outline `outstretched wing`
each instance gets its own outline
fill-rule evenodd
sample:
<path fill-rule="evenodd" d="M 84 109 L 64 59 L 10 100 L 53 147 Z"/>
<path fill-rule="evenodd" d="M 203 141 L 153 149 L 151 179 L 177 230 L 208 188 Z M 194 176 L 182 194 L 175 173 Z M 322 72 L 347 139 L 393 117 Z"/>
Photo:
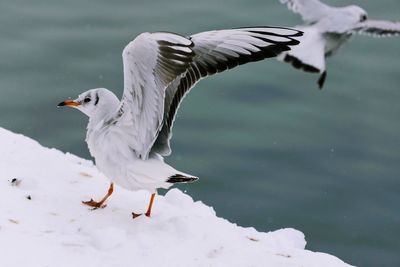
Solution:
<path fill-rule="evenodd" d="M 311 24 L 316 22 L 320 19 L 327 15 L 331 10 L 332 8 L 329 6 L 323 3 L 318 0 L 279 0 L 282 4 L 286 4 L 289 10 L 290 10 L 295 13 L 300 14 L 302 18 L 306 23 Z"/>
<path fill-rule="evenodd" d="M 153 144 L 162 126 L 164 111 L 165 90 L 170 83 L 178 76 L 185 72 L 192 61 L 194 54 L 192 50 L 193 43 L 189 39 L 175 34 L 159 32 L 157 33 L 144 33 L 140 35 L 127 45 L 123 52 L 124 78 L 124 91 L 120 106 L 117 112 L 108 123 L 111 127 L 124 128 L 123 134 L 129 135 L 123 138 L 129 141 L 129 145 L 139 158 L 146 159 Z"/>
<path fill-rule="evenodd" d="M 267 58 L 276 56 L 282 52 L 290 50 L 290 46 L 299 44 L 298 38 L 302 35 L 301 31 L 292 29 L 271 27 L 256 27 L 252 28 L 244 28 L 225 30 L 204 32 L 187 37 L 195 44 L 192 48 L 195 54 L 186 72 L 174 80 L 168 87 L 166 91 L 164 119 L 162 129 L 151 151 L 164 155 L 169 155 L 171 151 L 169 142 L 174 119 L 179 106 L 183 98 L 189 91 L 201 78 L 233 68 L 239 65 L 254 61 L 258 61 Z"/>
<path fill-rule="evenodd" d="M 375 37 L 383 37 L 399 35 L 400 33 L 400 22 L 383 21 L 379 20 L 366 20 L 355 25 L 354 29 L 352 29 L 352 32 L 363 34 L 371 35 Z"/>

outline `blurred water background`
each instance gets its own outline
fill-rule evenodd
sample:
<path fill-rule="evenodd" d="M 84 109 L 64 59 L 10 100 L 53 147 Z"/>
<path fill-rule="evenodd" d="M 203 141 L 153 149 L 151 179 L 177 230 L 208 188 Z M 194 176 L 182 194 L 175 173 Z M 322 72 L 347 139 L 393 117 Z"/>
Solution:
<path fill-rule="evenodd" d="M 292 227 L 305 232 L 309 249 L 331 253 L 352 264 L 360 266 L 400 266 L 400 124 L 400 38 L 375 39 L 368 37 L 357 36 L 328 61 L 328 77 L 325 89 L 319 92 L 316 85 L 317 76 L 296 71 L 288 65 L 272 60 L 251 64 L 203 81 L 185 98 L 174 127 L 173 154 L 166 160 L 178 169 L 202 177 L 199 182 L 182 188 L 195 198 L 213 206 L 219 215 L 244 226 L 253 226 L 260 230 L 267 231 L 285 227 Z M 73 97 L 90 88 L 106 87 L 121 95 L 123 84 L 121 53 L 124 46 L 141 32 L 162 30 L 188 34 L 206 30 L 255 25 L 273 25 L 292 26 L 300 23 L 300 18 L 277 1 L 171 0 L 167 1 L 97 0 L 1 0 L 0 6 L 0 126 L 30 136 L 46 146 L 68 151 L 90 159 L 84 140 L 87 119 L 76 110 L 57 109 L 56 104 L 68 97 Z M 368 1 L 353 0 L 352 3 L 362 5 L 372 18 L 400 19 L 400 2 L 396 0 Z M 344 5 L 351 1 L 333 1 L 329 4 Z"/>

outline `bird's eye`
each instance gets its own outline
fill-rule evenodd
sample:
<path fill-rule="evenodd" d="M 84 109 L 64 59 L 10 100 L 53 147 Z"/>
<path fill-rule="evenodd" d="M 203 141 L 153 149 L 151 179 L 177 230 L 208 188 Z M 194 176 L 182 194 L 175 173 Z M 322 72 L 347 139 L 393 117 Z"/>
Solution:
<path fill-rule="evenodd" d="M 363 14 L 360 19 L 360 22 L 363 22 L 367 20 L 367 15 Z"/>
<path fill-rule="evenodd" d="M 87 98 L 84 99 L 84 102 L 87 103 L 91 101 L 91 99 L 87 97 Z"/>

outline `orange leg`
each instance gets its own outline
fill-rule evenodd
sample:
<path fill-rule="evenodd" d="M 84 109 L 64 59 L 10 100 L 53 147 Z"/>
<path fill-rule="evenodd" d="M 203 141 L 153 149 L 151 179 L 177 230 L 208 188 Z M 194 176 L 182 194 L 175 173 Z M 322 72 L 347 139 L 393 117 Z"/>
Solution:
<path fill-rule="evenodd" d="M 153 203 L 154 201 L 155 193 L 152 193 L 148 208 L 145 214 L 147 217 L 150 217 Z"/>
<path fill-rule="evenodd" d="M 156 193 L 152 193 L 149 204 L 148 208 L 145 214 L 148 218 L 149 216 L 150 218 L 151 214 L 152 207 Z M 139 217 L 139 216 L 143 214 L 137 214 L 133 212 L 132 213 L 133 218 Z"/>
<path fill-rule="evenodd" d="M 93 207 L 93 209 L 103 208 L 106 207 L 106 204 L 103 203 L 110 197 L 113 192 L 114 188 L 114 184 L 112 183 L 111 183 L 107 193 L 99 202 L 97 202 L 92 199 L 89 201 L 82 201 L 83 204 Z"/>

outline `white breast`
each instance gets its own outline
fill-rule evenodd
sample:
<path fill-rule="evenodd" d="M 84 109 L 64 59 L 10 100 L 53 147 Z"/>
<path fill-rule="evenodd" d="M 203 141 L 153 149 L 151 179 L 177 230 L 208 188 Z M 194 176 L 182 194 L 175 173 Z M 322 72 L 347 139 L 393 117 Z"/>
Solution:
<path fill-rule="evenodd" d="M 121 131 L 117 129 L 113 129 L 97 126 L 88 130 L 86 141 L 91 155 L 95 158 L 96 166 L 102 173 L 106 175 L 108 179 L 125 188 L 131 190 L 145 189 L 153 192 L 157 188 L 167 188 L 172 184 L 164 183 L 168 178 L 177 173 L 181 173 L 164 163 L 162 157 L 156 155 L 146 160 L 138 159 L 136 154 L 129 146 L 128 137 Z"/>

